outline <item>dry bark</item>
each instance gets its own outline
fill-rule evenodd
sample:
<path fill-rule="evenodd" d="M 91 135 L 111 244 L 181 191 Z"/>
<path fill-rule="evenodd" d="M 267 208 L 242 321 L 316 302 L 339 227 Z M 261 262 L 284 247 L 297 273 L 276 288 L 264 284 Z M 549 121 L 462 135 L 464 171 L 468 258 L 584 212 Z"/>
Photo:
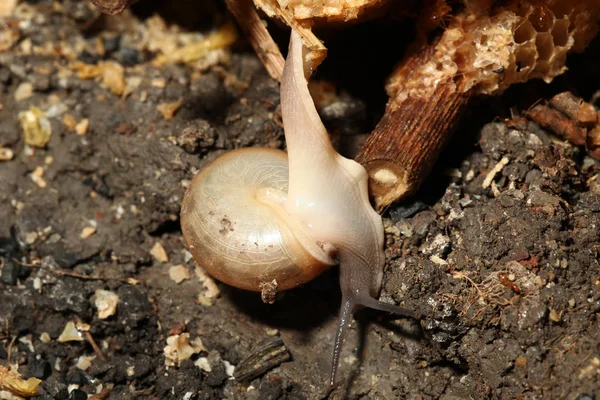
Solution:
<path fill-rule="evenodd" d="M 100 10 L 105 13 L 112 15 L 118 14 L 122 12 L 127 8 L 136 2 L 138 0 L 92 0 L 92 3 Z"/>
<path fill-rule="evenodd" d="M 594 106 L 588 103 L 568 92 L 564 92 L 553 97 L 548 104 L 538 104 L 526 113 L 528 117 L 542 127 L 565 139 L 566 139 L 579 146 L 585 146 L 587 152 L 592 158 L 600 159 L 600 117 L 599 113 Z"/>
<path fill-rule="evenodd" d="M 279 82 L 283 71 L 284 59 L 279 48 L 270 35 L 264 22 L 260 18 L 254 5 L 251 0 L 226 0 L 226 5 L 246 35 L 248 40 L 271 77 Z"/>

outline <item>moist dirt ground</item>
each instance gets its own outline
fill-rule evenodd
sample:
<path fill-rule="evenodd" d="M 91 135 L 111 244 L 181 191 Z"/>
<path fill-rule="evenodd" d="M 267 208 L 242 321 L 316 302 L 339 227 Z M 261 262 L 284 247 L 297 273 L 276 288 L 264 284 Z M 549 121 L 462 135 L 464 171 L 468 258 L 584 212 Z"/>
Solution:
<path fill-rule="evenodd" d="M 357 314 L 343 349 L 338 385 L 330 390 L 328 382 L 340 298 L 336 267 L 302 288 L 279 294 L 274 304 L 263 304 L 259 294 L 240 291 L 211 280 L 201 273 L 185 248 L 179 225 L 180 201 L 195 172 L 229 149 L 253 146 L 284 148 L 278 89 L 242 37 L 230 48 L 214 49 L 191 63 L 157 62 L 159 55 L 203 38 L 174 28 L 169 23 L 189 24 L 198 14 L 166 12 L 160 2 L 141 1 L 133 12 L 109 19 L 85 2 L 23 2 L 4 21 L 0 57 L 0 143 L 6 159 L 0 162 L 0 367 L 16 366 L 12 377 L 41 379 L 37 399 L 280 399 L 600 399 L 600 165 L 581 149 L 553 136 L 526 119 L 510 115 L 565 89 L 591 100 L 600 86 L 600 47 L 597 40 L 588 52 L 571 58 L 569 72 L 551 85 L 536 83 L 515 87 L 503 96 L 475 104 L 427 182 L 415 197 L 384 211 L 387 262 L 381 299 L 418 310 L 426 316 L 419 321 L 366 311 Z M 323 66 L 318 107 L 338 146 L 351 156 L 384 110 L 384 77 L 403 50 L 368 45 L 380 35 L 402 32 L 390 22 L 351 28 L 345 37 L 359 44 L 344 44 L 337 33 L 330 33 L 330 57 Z M 201 30 L 205 35 L 225 25 L 223 5 L 206 3 L 203 13 L 211 16 Z M 37 136 L 39 148 L 25 143 L 24 124 Z M 71 338 L 61 335 L 70 321 L 78 326 Z M 101 299 L 119 297 L 114 313 Z M 6 386 L 0 398 L 12 398 Z"/>

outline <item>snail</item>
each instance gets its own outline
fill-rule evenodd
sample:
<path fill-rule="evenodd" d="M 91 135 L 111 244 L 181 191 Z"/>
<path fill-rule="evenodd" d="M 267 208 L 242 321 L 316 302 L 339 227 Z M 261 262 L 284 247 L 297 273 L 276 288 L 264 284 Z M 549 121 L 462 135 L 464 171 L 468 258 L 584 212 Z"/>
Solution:
<path fill-rule="evenodd" d="M 335 342 L 330 382 L 334 384 L 343 339 L 353 313 L 360 306 L 415 317 L 416 313 L 377 300 L 381 285 L 385 258 L 383 248 L 384 236 L 382 218 L 371 206 L 368 195 L 368 175 L 361 165 L 338 154 L 333 147 L 309 92 L 307 79 L 313 69 L 300 36 L 292 30 L 289 50 L 281 82 L 281 105 L 287 152 L 271 149 L 251 148 L 231 151 L 213 161 L 194 177 L 184 197 L 181 212 L 181 227 L 187 246 L 197 262 L 211 275 L 224 283 L 246 290 L 261 291 L 262 284 L 276 280 L 278 290 L 291 289 L 309 281 L 328 268 L 339 263 L 342 302 Z"/>

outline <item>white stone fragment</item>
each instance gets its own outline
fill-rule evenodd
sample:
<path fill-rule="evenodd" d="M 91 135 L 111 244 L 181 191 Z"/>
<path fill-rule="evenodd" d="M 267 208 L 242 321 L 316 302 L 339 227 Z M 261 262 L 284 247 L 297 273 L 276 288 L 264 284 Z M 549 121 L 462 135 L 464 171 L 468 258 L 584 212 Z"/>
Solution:
<path fill-rule="evenodd" d="M 118 295 L 113 292 L 105 290 L 98 289 L 95 293 L 95 305 L 98 311 L 98 317 L 101 319 L 105 319 L 115 314 L 119 300 Z"/>

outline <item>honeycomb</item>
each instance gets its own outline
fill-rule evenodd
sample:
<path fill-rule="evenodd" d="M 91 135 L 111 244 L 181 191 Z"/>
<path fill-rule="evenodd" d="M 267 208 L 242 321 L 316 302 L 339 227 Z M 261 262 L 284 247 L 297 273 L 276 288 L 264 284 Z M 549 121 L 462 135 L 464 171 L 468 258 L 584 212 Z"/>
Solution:
<path fill-rule="evenodd" d="M 388 2 L 385 0 L 272 0 L 282 9 L 288 10 L 296 20 L 301 21 L 320 19 L 324 19 L 328 21 L 347 21 L 359 18 L 365 12 L 374 7 Z M 271 6 L 270 1 L 260 0 L 254 0 L 255 4 L 271 17 L 277 14 L 276 7 Z"/>
<path fill-rule="evenodd" d="M 386 89 L 397 105 L 409 97 L 427 97 L 442 82 L 454 84 L 459 92 L 473 91 L 477 94 L 495 94 L 501 92 L 513 84 L 536 78 L 549 82 L 556 76 L 565 71 L 567 53 L 571 51 L 582 51 L 597 33 L 600 19 L 600 6 L 597 0 L 542 0 L 493 2 L 482 0 L 478 1 L 465 1 L 465 11 L 450 18 L 447 27 L 431 53 L 417 61 L 408 56 L 389 79 Z"/>

